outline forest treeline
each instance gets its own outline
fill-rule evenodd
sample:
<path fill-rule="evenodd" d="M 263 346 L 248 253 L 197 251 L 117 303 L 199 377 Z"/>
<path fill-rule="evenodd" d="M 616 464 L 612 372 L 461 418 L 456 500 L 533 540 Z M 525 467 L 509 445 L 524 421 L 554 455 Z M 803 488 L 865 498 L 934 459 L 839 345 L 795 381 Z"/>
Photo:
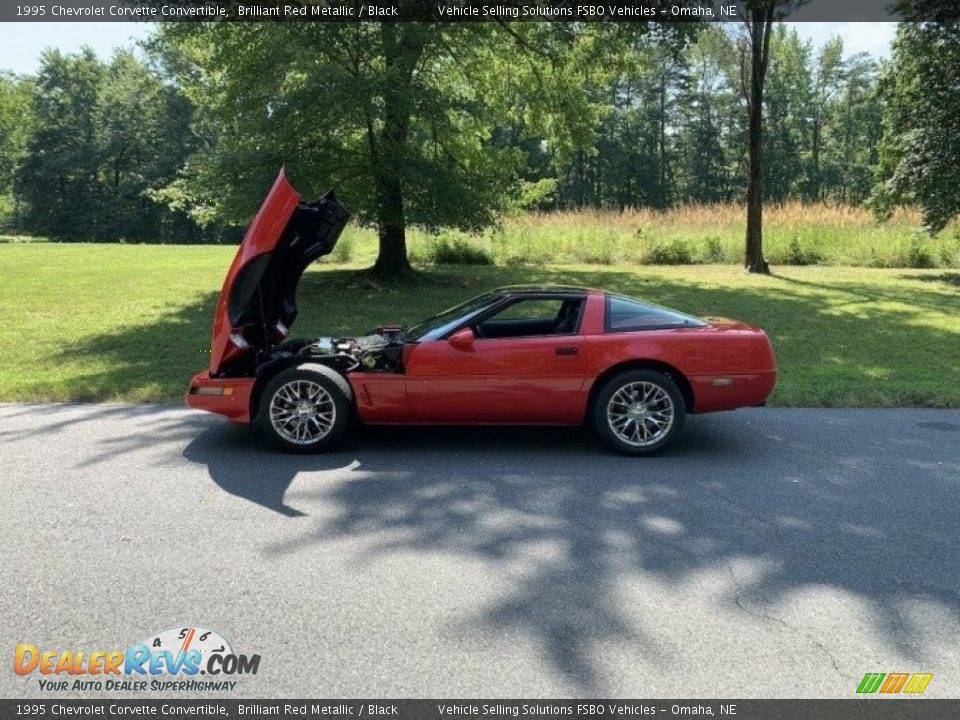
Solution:
<path fill-rule="evenodd" d="M 199 242 L 234 241 L 281 163 L 306 192 L 337 185 L 360 223 L 382 226 L 393 217 L 402 226 L 480 230 L 504 212 L 523 210 L 665 208 L 687 203 L 740 202 L 744 198 L 747 127 L 743 41 L 735 26 L 680 26 L 651 30 L 487 24 L 388 30 L 389 26 L 252 24 L 170 24 L 162 25 L 143 52 L 122 51 L 106 62 L 87 49 L 75 54 L 46 51 L 35 76 L 0 75 L 0 231 L 91 241 Z M 785 23 L 774 26 L 764 95 L 763 192 L 765 200 L 867 204 L 881 215 L 898 203 L 919 203 L 931 228 L 940 229 L 958 212 L 960 38 L 956 24 L 913 23 L 901 25 L 890 61 L 847 53 L 838 37 L 816 48 Z"/>

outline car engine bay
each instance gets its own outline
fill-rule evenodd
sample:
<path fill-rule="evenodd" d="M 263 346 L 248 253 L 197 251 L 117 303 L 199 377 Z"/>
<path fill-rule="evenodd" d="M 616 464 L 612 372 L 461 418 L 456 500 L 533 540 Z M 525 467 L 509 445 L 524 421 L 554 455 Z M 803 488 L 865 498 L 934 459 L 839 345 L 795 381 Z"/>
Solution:
<path fill-rule="evenodd" d="M 353 371 L 403 373 L 402 356 L 404 343 L 400 327 L 379 327 L 363 336 L 351 338 L 322 337 L 309 340 L 291 340 L 274 346 L 270 351 L 269 356 L 261 366 L 274 363 L 295 360 L 314 361 L 330 366 L 344 374 Z"/>

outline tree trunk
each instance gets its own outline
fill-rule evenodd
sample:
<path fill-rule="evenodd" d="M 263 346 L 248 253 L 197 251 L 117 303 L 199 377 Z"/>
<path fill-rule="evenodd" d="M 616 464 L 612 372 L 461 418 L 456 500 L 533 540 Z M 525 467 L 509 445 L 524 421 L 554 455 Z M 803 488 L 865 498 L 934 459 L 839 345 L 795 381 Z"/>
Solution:
<path fill-rule="evenodd" d="M 666 71 L 661 67 L 659 90 L 658 152 L 659 156 L 659 192 L 658 207 L 663 208 L 668 205 L 667 178 L 666 122 Z"/>
<path fill-rule="evenodd" d="M 21 225 L 20 198 L 20 191 L 18 187 L 18 181 L 16 175 L 12 180 L 11 192 L 13 200 L 13 235 L 20 235 Z"/>
<path fill-rule="evenodd" d="M 594 206 L 600 209 L 603 205 L 602 193 L 603 187 L 603 175 L 602 171 L 603 165 L 603 145 L 598 143 L 596 156 L 594 160 Z"/>
<path fill-rule="evenodd" d="M 414 70 L 424 50 L 424 36 L 420 27 L 415 23 L 405 24 L 382 23 L 381 30 L 385 67 L 383 95 L 383 128 L 377 139 L 370 132 L 371 156 L 375 165 L 379 248 L 378 257 L 371 271 L 373 275 L 385 279 L 398 279 L 413 272 L 407 256 L 403 180 L 407 142 L 412 106 L 412 79 Z"/>
<path fill-rule="evenodd" d="M 764 6 L 750 11 L 750 18 L 748 22 L 751 56 L 750 86 L 748 100 L 749 126 L 749 159 L 747 197 L 747 217 L 745 259 L 745 267 L 748 272 L 769 274 L 769 267 L 762 250 L 762 216 L 763 206 L 762 183 L 762 132 L 763 92 L 768 56 L 774 1 L 770 0 Z"/>
<path fill-rule="evenodd" d="M 577 182 L 576 199 L 578 209 L 583 208 L 585 204 L 585 192 L 584 188 L 585 182 L 585 162 L 583 149 L 581 148 L 577 150 L 576 171 Z"/>
<path fill-rule="evenodd" d="M 388 177 L 382 176 L 377 178 L 378 212 L 378 227 L 379 247 L 378 256 L 371 272 L 378 277 L 388 279 L 399 278 L 412 272 L 407 255 L 405 232 L 404 204 L 401 181 L 397 175 Z"/>
<path fill-rule="evenodd" d="M 820 201 L 821 182 L 820 155 L 822 139 L 821 116 L 821 110 L 818 108 L 816 112 L 813 124 L 812 149 L 813 176 L 811 180 L 811 198 L 815 201 Z"/>

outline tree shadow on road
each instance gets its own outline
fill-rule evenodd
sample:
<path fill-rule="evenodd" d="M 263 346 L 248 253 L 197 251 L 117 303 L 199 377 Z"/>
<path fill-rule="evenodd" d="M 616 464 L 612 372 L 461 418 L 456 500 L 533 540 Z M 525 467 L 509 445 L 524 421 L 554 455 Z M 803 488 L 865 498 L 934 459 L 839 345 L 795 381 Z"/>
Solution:
<path fill-rule="evenodd" d="M 862 668 L 842 666 L 814 631 L 781 618 L 777 609 L 796 594 L 824 587 L 861 600 L 869 606 L 875 632 L 900 655 L 923 662 L 930 629 L 916 626 L 910 608 L 915 602 L 932 603 L 953 618 L 960 616 L 960 576 L 951 558 L 958 543 L 955 514 L 949 501 L 960 472 L 960 459 L 947 448 L 932 458 L 925 439 L 939 440 L 940 433 L 919 421 L 893 438 L 877 438 L 860 426 L 858 411 L 835 411 L 822 421 L 816 411 L 794 411 L 792 422 L 773 421 L 761 410 L 693 420 L 675 446 L 663 456 L 640 460 L 610 455 L 599 448 L 588 433 L 577 429 L 366 429 L 332 456 L 255 458 L 261 447 L 237 453 L 237 432 L 213 427 L 185 451 L 190 460 L 206 463 L 215 482 L 229 492 L 284 513 L 283 491 L 297 472 L 330 469 L 350 472 L 295 497 L 300 504 L 321 503 L 325 516 L 308 519 L 293 539 L 261 545 L 268 562 L 283 562 L 287 554 L 310 553 L 339 540 L 363 540 L 357 566 L 399 553 L 415 558 L 452 554 L 510 572 L 513 582 L 478 615 L 462 618 L 459 632 L 494 631 L 507 642 L 532 642 L 550 666 L 583 694 L 605 693 L 599 647 L 604 642 L 630 643 L 639 658 L 668 665 L 675 650 L 660 641 L 657 625 L 638 625 L 622 603 L 622 584 L 639 577 L 678 587 L 704 572 L 719 571 L 729 576 L 729 609 L 749 614 L 753 622 L 777 624 L 791 642 L 811 647 L 849 683 Z M 818 431 L 797 435 L 795 429 L 820 424 Z M 265 478 L 249 470 L 266 467 Z"/>
<path fill-rule="evenodd" d="M 348 467 L 354 459 L 336 451 L 320 455 L 301 455 L 285 454 L 267 446 L 266 439 L 252 428 L 231 424 L 211 427 L 196 435 L 185 448 L 183 455 L 189 461 L 205 466 L 214 483 L 228 493 L 289 517 L 303 517 L 305 513 L 285 502 L 284 497 L 289 487 L 299 473 Z"/>
<path fill-rule="evenodd" d="M 597 648 L 612 637 L 631 643 L 639 657 L 670 659 L 654 623 L 641 626 L 624 610 L 620 589 L 637 576 L 676 588 L 709 571 L 729 575 L 728 607 L 781 627 L 799 642 L 812 645 L 848 679 L 863 668 L 843 667 L 806 627 L 788 624 L 777 613 L 782 601 L 822 587 L 862 601 L 871 614 L 870 628 L 892 652 L 923 662 L 931 630 L 915 624 L 910 605 L 926 602 L 951 619 L 960 618 L 960 577 L 957 570 L 956 485 L 960 467 L 953 439 L 931 416 L 919 420 L 928 426 L 864 426 L 854 411 L 803 415 L 795 425 L 759 410 L 694 419 L 669 453 L 640 461 L 606 454 L 581 430 L 451 429 L 366 430 L 329 456 L 286 456 L 268 450 L 260 436 L 222 422 L 172 429 L 186 441 L 185 458 L 206 468 L 212 481 L 226 492 L 298 522 L 295 539 L 278 543 L 252 537 L 251 545 L 277 564 L 290 554 L 317 552 L 325 542 L 361 538 L 366 556 L 451 554 L 516 573 L 516 581 L 477 615 L 463 618 L 463 628 L 479 627 L 534 644 L 558 674 L 585 695 L 602 695 L 606 687 Z M 414 320 L 424 304 L 439 310 L 493 284 L 546 281 L 603 286 L 697 313 L 740 317 L 767 328 L 777 348 L 786 349 L 779 394 L 789 402 L 801 384 L 822 389 L 818 402 L 842 402 L 844 387 L 909 402 L 913 392 L 927 400 L 960 385 L 960 368 L 948 353 L 958 334 L 928 321 L 928 314 L 960 306 L 960 300 L 932 286 L 929 292 L 893 288 L 888 295 L 850 283 L 839 287 L 767 279 L 733 289 L 617 272 L 498 268 L 495 273 L 476 272 L 460 284 L 418 287 L 415 302 L 397 290 L 367 289 L 364 299 L 344 298 L 338 279 L 351 282 L 351 273 L 316 273 L 305 278 L 300 305 L 317 307 L 316 320 L 297 325 L 297 334 L 354 332 L 384 320 Z M 107 357 L 107 366 L 77 379 L 77 396 L 118 389 L 174 393 L 201 366 L 212 309 L 212 295 L 146 326 L 121 329 L 64 351 L 64 361 Z M 328 472 L 336 478 L 290 501 L 284 496 L 299 472 Z M 307 515 L 311 501 L 325 505 L 322 518 Z M 185 353 L 163 344 L 181 343 Z M 133 447 L 129 438 L 115 450 Z"/>

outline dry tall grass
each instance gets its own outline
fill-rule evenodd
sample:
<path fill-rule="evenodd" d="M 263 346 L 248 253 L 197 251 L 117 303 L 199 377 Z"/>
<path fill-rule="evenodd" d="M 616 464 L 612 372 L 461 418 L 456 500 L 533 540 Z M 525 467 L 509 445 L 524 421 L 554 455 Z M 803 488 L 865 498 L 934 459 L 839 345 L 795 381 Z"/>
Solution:
<path fill-rule="evenodd" d="M 531 213 L 510 220 L 520 225 L 552 225 L 561 226 L 603 225 L 620 230 L 627 230 L 641 226 L 677 227 L 706 230 L 732 226 L 742 228 L 745 224 L 745 206 L 735 203 L 717 203 L 713 204 L 689 204 L 662 210 L 647 208 L 628 209 L 623 212 L 592 209 L 543 213 Z M 857 206 L 790 201 L 782 204 L 767 204 L 764 209 L 764 219 L 772 225 L 802 227 L 811 224 L 818 224 L 850 228 L 862 228 L 879 224 L 868 209 Z M 920 211 L 902 207 L 897 209 L 887 224 L 898 226 L 920 227 L 921 221 Z"/>
<path fill-rule="evenodd" d="M 464 248 L 464 264 L 483 255 L 496 264 L 549 264 L 580 263 L 610 265 L 620 263 L 739 263 L 742 256 L 746 213 L 740 203 L 702 205 L 686 205 L 665 210 L 633 209 L 623 212 L 587 210 L 527 214 L 505 218 L 499 226 L 474 236 L 449 231 L 435 237 L 413 230 L 408 235 L 413 262 L 430 263 L 440 256 L 449 262 L 456 259 L 450 248 Z M 888 221 L 880 222 L 865 208 L 841 205 L 789 202 L 764 208 L 764 249 L 772 264 L 818 264 L 875 267 L 960 267 L 960 224 L 955 224 L 932 238 L 922 231 L 919 211 L 900 207 Z M 373 259 L 377 251 L 374 233 L 354 228 L 348 232 L 344 240 L 349 249 L 347 260 Z"/>

